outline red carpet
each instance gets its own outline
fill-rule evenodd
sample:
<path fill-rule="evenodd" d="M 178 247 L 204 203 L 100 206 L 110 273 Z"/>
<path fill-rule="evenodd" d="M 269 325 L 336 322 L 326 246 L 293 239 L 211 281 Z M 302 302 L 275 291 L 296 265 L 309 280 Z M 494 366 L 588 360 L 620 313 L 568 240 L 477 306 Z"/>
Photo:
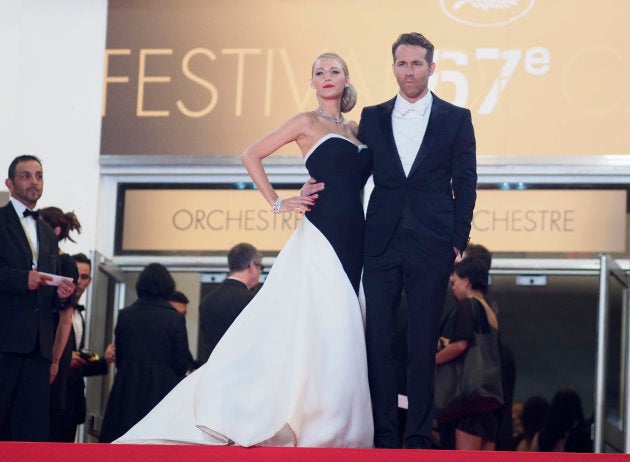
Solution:
<path fill-rule="evenodd" d="M 412 461 L 433 462 L 607 462 L 630 462 L 630 455 L 609 454 L 529 453 L 503 452 L 387 450 L 381 449 L 318 449 L 296 448 L 255 448 L 192 446 L 144 445 L 74 444 L 51 443 L 0 443 L 0 462 L 34 462 L 38 461 L 55 462 L 255 462 L 402 462 Z"/>

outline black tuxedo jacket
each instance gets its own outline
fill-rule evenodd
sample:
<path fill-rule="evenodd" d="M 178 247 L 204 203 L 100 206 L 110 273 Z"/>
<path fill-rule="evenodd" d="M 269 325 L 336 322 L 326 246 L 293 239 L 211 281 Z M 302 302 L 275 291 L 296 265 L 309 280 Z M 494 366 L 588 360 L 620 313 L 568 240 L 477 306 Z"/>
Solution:
<path fill-rule="evenodd" d="M 42 356 L 50 360 L 52 356 L 53 330 L 53 308 L 58 302 L 56 295 L 56 287 L 52 286 L 41 287 L 34 291 L 28 291 L 28 274 L 32 267 L 32 253 L 24 229 L 12 204 L 10 203 L 0 208 L 0 352 L 7 353 L 27 354 L 33 352 L 37 345 Z M 38 262 L 38 271 L 59 274 L 59 255 L 57 239 L 52 230 L 42 219 L 37 221 L 37 230 L 39 247 Z"/>
<path fill-rule="evenodd" d="M 226 278 L 216 289 L 203 298 L 200 304 L 200 326 L 203 336 L 204 344 L 206 349 L 204 358 L 199 358 L 206 360 L 209 356 L 221 338 L 246 305 L 250 302 L 254 295 L 243 282 L 234 279 Z"/>
<path fill-rule="evenodd" d="M 395 142 L 392 127 L 392 116 L 395 98 L 379 105 L 364 108 L 361 117 L 358 138 L 367 145 L 373 154 L 373 177 L 375 186 L 370 198 L 366 218 L 364 253 L 369 256 L 378 256 L 384 251 L 401 219 L 405 225 L 416 232 L 419 244 L 427 254 L 439 254 L 455 247 L 463 251 L 468 241 L 476 195 L 476 146 L 470 111 L 445 102 L 433 94 L 431 111 L 425 135 L 409 175 L 405 176 Z"/>

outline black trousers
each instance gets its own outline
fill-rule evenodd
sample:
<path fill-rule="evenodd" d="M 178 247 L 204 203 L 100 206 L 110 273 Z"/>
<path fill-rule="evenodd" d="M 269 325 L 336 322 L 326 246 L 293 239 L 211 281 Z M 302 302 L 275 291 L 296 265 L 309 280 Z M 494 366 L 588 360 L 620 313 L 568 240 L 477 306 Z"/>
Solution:
<path fill-rule="evenodd" d="M 439 322 L 443 307 L 445 295 L 455 256 L 453 250 L 447 246 L 427 252 L 412 230 L 399 227 L 386 251 L 378 257 L 368 256 L 364 257 L 364 288 L 366 299 L 366 340 L 370 389 L 372 398 L 375 432 L 374 442 L 376 447 L 389 447 L 429 448 L 431 444 L 431 434 L 433 417 L 433 391 L 436 347 L 439 334 Z M 399 305 L 403 288 L 407 297 L 408 311 L 407 344 L 407 392 L 409 406 L 404 437 L 400 436 L 398 418 L 396 367 L 394 340 L 396 328 L 396 311 Z"/>
<path fill-rule="evenodd" d="M 4 421 L 5 416 L 10 408 L 10 417 L 8 426 L 10 427 L 10 439 L 14 441 L 48 441 L 49 435 L 49 387 L 50 361 L 39 354 L 39 347 L 37 352 L 25 355 L 10 353 L 0 353 L 0 416 L 0 421 Z"/>
<path fill-rule="evenodd" d="M 66 413 L 55 410 L 51 410 L 50 417 L 50 434 L 49 441 L 54 442 L 68 442 L 70 443 L 75 441 L 77 426 L 75 417 Z"/>

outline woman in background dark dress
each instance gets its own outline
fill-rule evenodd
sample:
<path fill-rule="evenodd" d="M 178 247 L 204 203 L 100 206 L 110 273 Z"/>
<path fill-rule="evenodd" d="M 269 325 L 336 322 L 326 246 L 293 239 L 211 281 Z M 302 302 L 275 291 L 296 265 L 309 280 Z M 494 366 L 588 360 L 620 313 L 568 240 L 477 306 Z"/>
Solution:
<path fill-rule="evenodd" d="M 166 268 L 162 264 L 152 263 L 145 267 L 139 276 L 136 286 L 138 300 L 119 312 L 115 332 L 116 364 L 117 372 L 109 397 L 99 438 L 99 442 L 110 442 L 119 437 L 146 415 L 184 376 L 190 365 L 187 334 L 184 317 L 169 304 L 168 299 L 175 290 L 175 282 Z"/>
<path fill-rule="evenodd" d="M 482 312 L 487 304 L 484 298 L 488 285 L 488 269 L 487 264 L 477 257 L 466 257 L 454 266 L 453 273 L 451 277 L 453 293 L 458 302 L 449 314 L 444 317 L 440 330 L 440 337 L 436 361 L 437 367 L 466 353 L 469 346 L 469 342 L 474 336 L 474 328 L 476 321 L 473 312 Z M 457 420 L 440 424 L 439 428 L 441 447 L 445 449 L 484 450 L 494 450 L 497 432 L 497 421 L 493 411 L 465 416 Z M 496 324 L 496 315 L 493 322 L 488 314 L 488 321 L 491 325 Z M 477 305 L 475 311 L 471 308 L 471 303 Z"/>

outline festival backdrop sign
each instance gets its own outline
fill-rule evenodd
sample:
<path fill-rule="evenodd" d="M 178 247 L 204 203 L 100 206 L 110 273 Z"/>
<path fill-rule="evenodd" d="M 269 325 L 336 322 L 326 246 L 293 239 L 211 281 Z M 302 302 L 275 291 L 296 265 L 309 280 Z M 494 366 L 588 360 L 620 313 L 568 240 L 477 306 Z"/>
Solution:
<path fill-rule="evenodd" d="M 336 51 L 346 59 L 360 99 L 349 117 L 359 120 L 361 107 L 391 99 L 398 89 L 391 71 L 391 44 L 400 32 L 419 31 L 435 43 L 437 68 L 429 84 L 439 97 L 472 110 L 480 155 L 575 155 L 630 154 L 630 95 L 630 42 L 627 38 L 627 19 L 630 15 L 630 2 L 617 0 L 387 0 L 322 0 L 110 0 L 102 107 L 102 154 L 238 155 L 250 143 L 298 112 L 315 109 L 316 102 L 309 84 L 312 61 L 323 51 Z M 295 154 L 298 149 L 292 145 L 281 152 Z"/>
<path fill-rule="evenodd" d="M 205 254 L 220 253 L 240 242 L 250 242 L 263 251 L 275 252 L 280 249 L 301 221 L 301 216 L 291 213 L 275 214 L 257 190 L 221 189 L 204 189 L 199 187 L 135 184 L 122 184 L 119 188 L 118 205 L 120 203 L 115 254 Z M 527 190 L 521 191 L 479 190 L 470 241 L 489 245 L 496 252 L 624 252 L 626 231 L 626 190 Z M 295 194 L 295 189 L 279 189 L 279 194 L 287 198 Z"/>

